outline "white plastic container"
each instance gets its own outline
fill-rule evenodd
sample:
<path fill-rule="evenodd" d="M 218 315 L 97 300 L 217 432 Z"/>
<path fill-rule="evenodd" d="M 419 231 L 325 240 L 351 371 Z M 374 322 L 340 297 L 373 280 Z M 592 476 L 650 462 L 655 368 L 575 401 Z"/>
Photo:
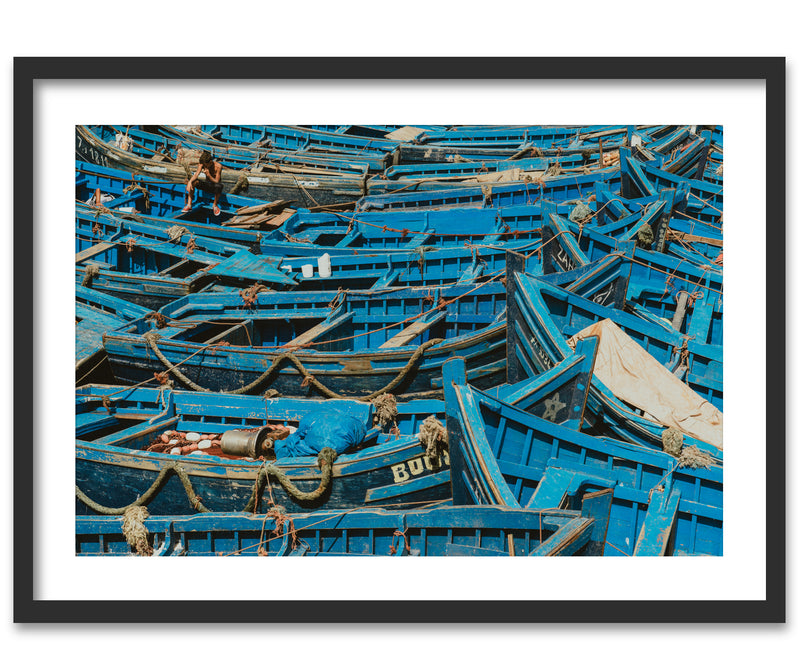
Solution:
<path fill-rule="evenodd" d="M 331 261 L 329 253 L 324 253 L 318 260 L 318 264 L 319 274 L 321 278 L 326 278 L 331 276 Z"/>
<path fill-rule="evenodd" d="M 293 272 L 293 267 L 290 265 L 283 265 L 279 267 L 279 268 L 287 273 L 289 273 Z"/>
<path fill-rule="evenodd" d="M 302 274 L 304 278 L 309 278 L 313 277 L 314 272 L 314 268 L 312 264 L 305 264 L 301 266 Z"/>

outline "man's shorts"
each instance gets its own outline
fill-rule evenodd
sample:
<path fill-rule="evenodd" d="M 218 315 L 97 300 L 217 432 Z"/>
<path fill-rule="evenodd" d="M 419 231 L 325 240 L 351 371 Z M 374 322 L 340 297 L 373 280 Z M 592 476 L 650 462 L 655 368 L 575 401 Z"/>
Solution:
<path fill-rule="evenodd" d="M 223 191 L 223 186 L 221 181 L 216 183 L 209 181 L 211 180 L 205 179 L 207 180 L 199 180 L 195 182 L 195 187 L 205 192 L 217 195 L 221 195 Z"/>

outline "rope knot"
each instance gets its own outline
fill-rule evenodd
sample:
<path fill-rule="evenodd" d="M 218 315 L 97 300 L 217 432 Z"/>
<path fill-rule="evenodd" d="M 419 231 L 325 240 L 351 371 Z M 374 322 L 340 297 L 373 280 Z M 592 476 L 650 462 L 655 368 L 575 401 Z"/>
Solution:
<path fill-rule="evenodd" d="M 245 289 L 239 291 L 239 295 L 243 300 L 244 306 L 249 308 L 256 304 L 258 293 L 269 290 L 266 286 L 257 282 L 255 284 Z"/>
<path fill-rule="evenodd" d="M 168 228 L 167 228 L 166 232 L 169 237 L 169 242 L 174 243 L 180 241 L 181 237 L 185 234 L 189 233 L 188 229 L 182 226 L 178 225 L 174 225 Z"/>
<path fill-rule="evenodd" d="M 159 312 L 149 312 L 145 317 L 145 320 L 155 321 L 157 329 L 163 329 L 167 324 L 167 319 L 164 315 Z"/>

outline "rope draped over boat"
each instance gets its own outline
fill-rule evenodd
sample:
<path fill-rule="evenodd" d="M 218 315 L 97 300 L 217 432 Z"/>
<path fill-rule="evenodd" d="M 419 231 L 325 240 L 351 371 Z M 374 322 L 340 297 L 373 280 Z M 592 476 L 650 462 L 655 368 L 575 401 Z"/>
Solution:
<path fill-rule="evenodd" d="M 231 188 L 230 193 L 232 195 L 236 195 L 242 192 L 247 192 L 249 188 L 249 182 L 247 176 L 245 172 L 240 172 L 235 185 Z"/>
<path fill-rule="evenodd" d="M 122 531 L 128 543 L 138 555 L 145 556 L 149 556 L 153 554 L 153 549 L 149 544 L 147 536 L 148 533 L 144 521 L 150 516 L 145 506 L 129 506 L 123 514 Z"/>
<path fill-rule="evenodd" d="M 392 394 L 388 393 L 384 393 L 374 399 L 375 412 L 374 417 L 375 425 L 384 426 L 395 421 L 398 413 L 397 408 L 396 397 Z"/>
<path fill-rule="evenodd" d="M 202 504 L 201 499 L 195 492 L 184 468 L 180 464 L 168 463 L 162 467 L 153 483 L 144 494 L 128 505 L 118 508 L 111 508 L 98 503 L 91 499 L 76 485 L 76 497 L 88 507 L 98 513 L 106 515 L 123 515 L 128 508 L 146 505 L 151 502 L 160 491 L 174 472 L 180 479 L 192 507 L 199 512 L 212 512 Z"/>
<path fill-rule="evenodd" d="M 276 478 L 290 497 L 300 501 L 313 501 L 321 497 L 329 488 L 332 482 L 333 464 L 338 455 L 332 448 L 326 447 L 318 453 L 317 462 L 321 472 L 319 485 L 313 491 L 305 492 L 296 487 L 284 471 L 273 462 L 263 462 L 258 471 L 251 496 L 242 512 L 256 512 L 261 493 L 270 475 Z"/>
<path fill-rule="evenodd" d="M 370 401 L 384 393 L 392 390 L 404 379 L 427 349 L 442 342 L 443 338 L 434 338 L 420 345 L 394 379 L 382 388 L 368 395 L 360 397 L 353 397 L 336 393 L 317 380 L 305 367 L 296 355 L 292 353 L 286 353 L 279 355 L 273 359 L 271 365 L 254 381 L 237 389 L 231 390 L 221 390 L 225 393 L 238 394 L 245 394 L 254 389 L 266 380 L 285 361 L 289 361 L 304 378 L 304 383 L 313 385 L 324 395 L 330 398 Z M 192 381 L 178 369 L 178 364 L 173 365 L 161 351 L 156 342 L 160 338 L 159 334 L 152 331 L 144 334 L 144 339 L 148 346 L 152 348 L 158 358 L 167 368 L 167 372 L 171 372 L 181 381 L 195 391 L 208 392 L 213 390 L 201 386 Z M 207 346 L 202 348 L 182 361 L 182 363 L 211 346 Z"/>
<path fill-rule="evenodd" d="M 128 193 L 138 189 L 142 192 L 145 200 L 145 209 L 150 209 L 150 193 L 148 189 L 134 181 L 131 185 L 123 188 L 123 193 L 127 195 Z"/>
<path fill-rule="evenodd" d="M 144 506 L 153 500 L 173 473 L 177 473 L 184 487 L 191 505 L 199 512 L 207 513 L 213 512 L 203 505 L 200 498 L 195 492 L 187 474 L 181 465 L 169 463 L 164 466 L 149 489 L 132 503 L 120 508 L 111 508 L 98 503 L 89 498 L 77 485 L 75 489 L 77 498 L 95 512 L 106 515 L 124 515 L 123 532 L 131 545 L 139 551 L 143 534 L 145 546 L 147 542 L 143 521 L 149 516 Z M 338 455 L 332 448 L 326 447 L 320 451 L 317 461 L 321 474 L 319 487 L 310 492 L 304 492 L 296 487 L 285 473 L 272 462 L 264 462 L 258 471 L 251 496 L 242 512 L 255 512 L 264 485 L 270 475 L 276 478 L 290 496 L 301 501 L 312 501 L 321 497 L 330 487 L 332 480 L 333 464 Z M 152 554 L 152 548 L 149 553 L 138 552 L 140 554 Z"/>
<path fill-rule="evenodd" d="M 85 268 L 84 272 L 85 274 L 81 284 L 85 287 L 91 287 L 94 278 L 99 276 L 100 270 L 99 266 L 92 264 L 88 264 Z"/>
<path fill-rule="evenodd" d="M 167 326 L 168 321 L 166 317 L 161 313 L 157 311 L 152 311 L 145 315 L 144 319 L 150 321 L 150 320 L 155 321 L 157 329 L 161 329 Z"/>
<path fill-rule="evenodd" d="M 449 449 L 448 436 L 446 429 L 440 420 L 434 415 L 430 415 L 422 423 L 418 436 L 420 441 L 426 448 L 426 456 L 430 459 L 431 463 L 434 468 L 438 467 L 441 454 L 445 451 Z"/>

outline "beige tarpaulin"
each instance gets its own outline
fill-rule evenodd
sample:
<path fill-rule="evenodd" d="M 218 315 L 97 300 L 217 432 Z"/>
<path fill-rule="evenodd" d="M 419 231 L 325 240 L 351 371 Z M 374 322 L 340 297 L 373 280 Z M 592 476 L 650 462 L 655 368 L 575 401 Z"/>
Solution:
<path fill-rule="evenodd" d="M 607 319 L 590 326 L 575 334 L 567 343 L 574 349 L 576 341 L 589 336 L 599 336 L 599 343 L 594 373 L 616 396 L 642 410 L 664 425 L 677 428 L 685 434 L 714 445 L 722 449 L 723 423 L 722 413 L 710 403 L 706 401 L 669 371 L 613 322 Z"/>

